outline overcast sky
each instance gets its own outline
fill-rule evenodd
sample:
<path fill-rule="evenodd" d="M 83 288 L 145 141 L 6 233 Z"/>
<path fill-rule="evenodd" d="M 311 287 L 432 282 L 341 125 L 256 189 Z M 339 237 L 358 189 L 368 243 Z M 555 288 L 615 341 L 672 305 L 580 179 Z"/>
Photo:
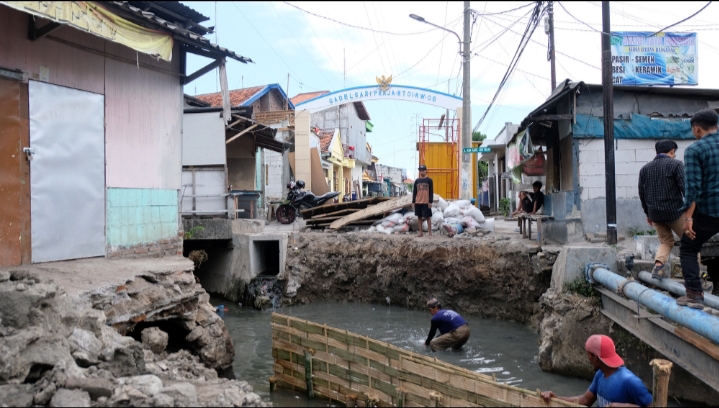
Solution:
<path fill-rule="evenodd" d="M 408 18 L 410 12 L 462 35 L 462 1 L 449 2 L 289 2 L 305 12 L 283 2 L 182 2 L 211 18 L 202 25 L 215 26 L 217 34 L 208 35 L 211 40 L 256 62 L 246 65 L 233 60 L 228 63 L 228 81 L 231 89 L 277 83 L 287 90 L 289 77 L 289 95 L 320 90 L 334 91 L 349 87 L 376 83 L 374 77 L 394 75 L 393 83 L 429 88 L 460 95 L 461 83 L 459 48 L 456 36 Z M 518 46 L 532 8 L 526 7 L 508 13 L 479 17 L 472 25 L 471 47 L 476 54 L 471 60 L 472 126 L 484 114 Z M 557 83 L 567 78 L 593 83 L 601 83 L 600 31 L 601 27 L 601 2 L 554 2 L 557 58 Z M 547 58 L 547 36 L 541 23 L 524 51 L 516 70 L 480 128 L 492 140 L 507 121 L 518 123 L 550 95 L 550 68 Z M 382 164 L 406 168 L 410 177 L 415 178 L 417 162 L 416 149 L 417 125 L 424 118 L 439 118 L 443 109 L 417 103 L 394 101 L 365 101 L 375 129 L 367 137 Z M 704 6 L 707 2 L 612 2 L 612 31 L 655 31 L 689 16 Z M 711 4 L 698 16 L 669 30 L 698 33 L 699 88 L 718 88 L 719 78 L 714 73 L 719 62 L 719 5 Z M 192 95 L 219 91 L 218 75 L 208 74 L 186 86 L 185 92 Z M 485 14 L 495 13 L 523 6 L 529 2 L 471 2 L 471 8 Z M 188 59 L 188 72 L 204 66 L 209 60 L 192 55 Z M 332 18 L 336 23 L 309 13 Z M 375 32 L 348 26 L 372 28 Z"/>

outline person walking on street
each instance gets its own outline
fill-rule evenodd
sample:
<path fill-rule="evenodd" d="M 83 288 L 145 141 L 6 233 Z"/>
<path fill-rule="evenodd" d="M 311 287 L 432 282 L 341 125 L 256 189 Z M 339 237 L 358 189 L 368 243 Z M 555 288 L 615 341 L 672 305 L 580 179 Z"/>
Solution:
<path fill-rule="evenodd" d="M 427 306 L 431 315 L 432 315 L 430 332 L 424 344 L 430 347 L 433 352 L 444 350 L 451 347 L 454 351 L 458 351 L 468 340 L 470 336 L 469 324 L 456 312 L 452 310 L 442 310 L 441 305 L 436 298 L 432 298 L 427 302 Z M 440 337 L 434 338 L 438 328 L 440 332 Z"/>
<path fill-rule="evenodd" d="M 637 376 L 624 366 L 624 361 L 616 352 L 614 342 L 607 335 L 591 335 L 585 343 L 586 356 L 596 372 L 590 387 L 583 395 L 574 397 L 566 397 L 558 396 L 552 391 L 541 392 L 541 396 L 548 404 L 551 398 L 557 398 L 571 402 L 577 401 L 579 405 L 592 406 L 596 401 L 598 407 L 604 407 L 639 406 L 644 407 L 652 405 L 653 399 L 643 382 Z"/>
<path fill-rule="evenodd" d="M 684 222 L 682 218 L 684 206 L 684 166 L 682 162 L 675 159 L 678 146 L 673 140 L 664 139 L 659 141 L 655 144 L 656 157 L 641 168 L 639 175 L 638 190 L 641 203 L 646 216 L 647 223 L 656 229 L 660 244 L 655 257 L 655 265 L 652 271 L 652 277 L 660 280 L 670 275 L 667 260 L 675 242 L 673 231 L 679 237 L 683 236 Z"/>
<path fill-rule="evenodd" d="M 719 232 L 719 138 L 718 127 L 719 117 L 715 111 L 710 109 L 704 109 L 694 114 L 690 120 L 691 130 L 697 141 L 686 149 L 685 156 L 685 206 L 683 234 L 680 245 L 680 260 L 685 282 L 686 295 L 677 299 L 677 304 L 697 309 L 703 309 L 703 293 L 698 256 L 704 243 Z"/>
<path fill-rule="evenodd" d="M 432 218 L 431 205 L 433 202 L 433 180 L 427 176 L 427 167 L 423 164 L 418 167 L 420 177 L 415 180 L 414 184 L 412 202 L 415 213 L 418 218 L 419 230 L 418 236 L 423 237 L 423 220 L 426 219 L 428 227 L 428 234 L 431 238 L 432 234 L 431 216 Z"/>

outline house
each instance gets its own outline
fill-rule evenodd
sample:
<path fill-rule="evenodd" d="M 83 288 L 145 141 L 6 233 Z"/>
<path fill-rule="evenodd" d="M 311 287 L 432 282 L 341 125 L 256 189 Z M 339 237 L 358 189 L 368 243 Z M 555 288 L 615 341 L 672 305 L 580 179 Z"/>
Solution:
<path fill-rule="evenodd" d="M 533 145 L 546 145 L 546 186 L 545 212 L 553 215 L 555 220 L 547 225 L 546 236 L 565 243 L 589 233 L 604 233 L 606 228 L 605 157 L 603 121 L 603 89 L 601 85 L 574 82 L 568 79 L 559 84 L 548 99 L 523 119 L 517 132 L 528 131 Z M 638 195 L 638 175 L 641 167 L 655 157 L 654 145 L 658 139 L 674 139 L 678 145 L 677 159 L 683 160 L 684 151 L 694 140 L 688 120 L 698 110 L 707 108 L 718 109 L 719 90 L 683 88 L 616 86 L 614 90 L 614 145 L 617 221 L 617 231 L 625 235 L 631 228 L 646 229 L 646 217 L 642 209 Z"/>
<path fill-rule="evenodd" d="M 355 192 L 358 197 L 362 195 L 362 185 L 363 167 L 371 164 L 371 154 L 367 149 L 367 133 L 372 131 L 373 125 L 370 121 L 370 116 L 363 102 L 352 102 L 343 104 L 310 114 L 310 127 L 325 130 L 339 129 L 343 154 L 348 159 L 354 161 L 350 171 L 343 173 L 343 179 L 337 183 L 343 187 L 341 196 Z M 295 95 L 291 100 L 295 105 L 321 96 L 329 93 L 329 91 L 319 91 Z"/>
<path fill-rule="evenodd" d="M 327 181 L 328 190 L 340 192 L 340 198 L 357 190 L 350 183 L 350 175 L 355 166 L 355 160 L 345 156 L 345 152 L 342 145 L 340 129 L 337 128 L 333 130 L 322 130 L 318 133 L 322 161 L 330 165 L 324 169 L 324 175 Z"/>
<path fill-rule="evenodd" d="M 292 151 L 275 151 L 263 148 L 258 151 L 243 149 L 240 143 L 229 150 L 227 159 L 228 173 L 235 175 L 229 179 L 233 190 L 256 191 L 258 195 L 257 207 L 260 213 L 265 213 L 268 201 L 281 200 L 285 193 L 285 187 L 291 178 L 291 173 L 288 154 Z M 230 106 L 237 108 L 248 108 L 251 112 L 250 119 L 276 130 L 276 138 L 279 143 L 291 142 L 293 136 L 294 116 L 294 105 L 279 84 L 268 84 L 229 91 Z M 207 103 L 212 107 L 218 107 L 222 105 L 222 96 L 220 92 L 196 95 L 196 99 Z M 254 169 L 249 169 L 251 158 L 254 162 Z"/>
<path fill-rule="evenodd" d="M 252 61 L 212 43 L 202 36 L 212 31 L 199 24 L 208 18 L 178 2 L 4 2 L 0 3 L 0 96 L 0 186 L 3 211 L 0 215 L 0 266 L 94 257 L 116 257 L 176 254 L 182 250 L 183 232 L 179 218 L 179 201 L 182 185 L 181 179 L 183 86 L 216 67 L 224 78 L 226 60 L 231 59 L 244 63 Z M 211 59 L 208 65 L 194 73 L 185 72 L 188 52 Z"/>

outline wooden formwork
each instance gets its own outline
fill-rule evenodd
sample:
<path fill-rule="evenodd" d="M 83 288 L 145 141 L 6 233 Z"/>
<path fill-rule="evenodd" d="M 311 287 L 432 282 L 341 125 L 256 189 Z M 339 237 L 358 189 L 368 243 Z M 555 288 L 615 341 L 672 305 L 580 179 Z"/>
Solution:
<path fill-rule="evenodd" d="M 351 332 L 280 314 L 274 312 L 271 317 L 274 365 L 274 382 L 282 387 L 307 391 L 310 384 L 315 396 L 319 396 L 350 405 L 369 402 L 369 406 L 462 406 L 466 407 L 489 406 L 578 406 L 571 403 L 553 398 L 549 404 L 545 403 L 537 391 L 530 391 L 497 382 L 494 377 L 482 374 L 402 349 L 387 343 L 371 339 Z M 307 382 L 306 367 L 312 367 L 311 383 Z"/>

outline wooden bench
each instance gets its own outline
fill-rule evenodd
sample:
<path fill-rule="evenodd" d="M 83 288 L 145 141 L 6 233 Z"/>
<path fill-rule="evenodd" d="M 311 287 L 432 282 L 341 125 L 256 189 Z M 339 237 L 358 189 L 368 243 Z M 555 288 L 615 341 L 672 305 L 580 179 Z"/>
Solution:
<path fill-rule="evenodd" d="M 549 220 L 554 220 L 554 217 L 546 215 L 534 215 L 524 214 L 517 217 L 521 220 L 520 227 L 520 232 L 523 238 L 527 238 L 531 240 L 532 230 L 532 222 L 537 222 L 537 230 L 539 234 L 539 245 L 542 246 L 544 245 L 545 233 L 544 234 L 543 222 Z"/>

